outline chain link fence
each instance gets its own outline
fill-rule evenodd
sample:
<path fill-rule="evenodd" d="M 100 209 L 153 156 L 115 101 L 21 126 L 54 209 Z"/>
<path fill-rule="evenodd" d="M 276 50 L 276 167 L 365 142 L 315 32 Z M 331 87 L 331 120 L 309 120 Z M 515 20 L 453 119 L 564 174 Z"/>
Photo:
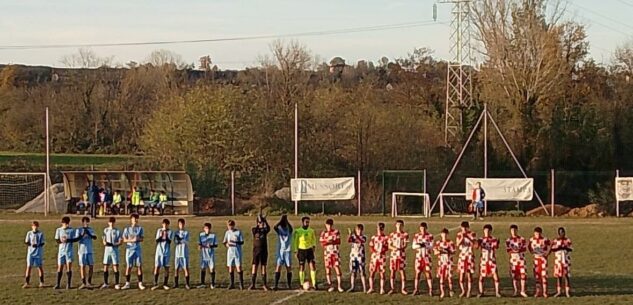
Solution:
<path fill-rule="evenodd" d="M 263 211 L 270 214 L 294 213 L 294 203 L 290 199 L 290 173 L 270 173 L 259 175 L 236 172 L 216 172 L 212 171 L 193 179 L 196 196 L 194 212 L 201 215 L 255 214 Z M 396 192 L 429 193 L 431 200 L 431 204 L 435 203 L 448 175 L 448 170 L 421 170 L 388 170 L 360 171 L 350 171 L 321 170 L 307 173 L 301 177 L 317 178 L 354 177 L 356 182 L 356 196 L 353 200 L 331 201 L 302 201 L 298 203 L 299 214 L 331 214 L 358 215 L 359 191 L 360 193 L 361 215 L 389 215 L 391 211 L 391 193 Z M 565 211 L 596 203 L 601 210 L 610 215 L 615 215 L 614 181 L 616 174 L 616 170 L 591 171 L 549 170 L 551 171 L 526 171 L 527 176 L 533 178 L 535 190 L 538 195 L 528 202 L 488 202 L 488 211 L 494 213 L 512 213 L 523 214 L 530 211 L 537 215 L 544 215 L 550 212 L 552 200 L 557 205 L 566 207 Z M 484 176 L 482 171 L 466 170 L 456 172 L 446 184 L 443 193 L 465 193 L 465 178 Z M 420 198 L 412 197 L 404 197 L 398 205 L 398 214 L 421 214 Z M 488 170 L 488 178 L 523 178 L 522 173 L 518 169 L 504 171 Z M 454 210 L 465 211 L 468 203 L 465 198 L 454 197 L 445 199 Z M 622 204 L 625 215 L 631 212 L 630 205 Z M 633 175 L 633 171 L 620 171 L 620 176 Z M 545 206 L 547 212 L 543 211 L 541 203 Z M 439 213 L 436 205 L 434 214 Z"/>

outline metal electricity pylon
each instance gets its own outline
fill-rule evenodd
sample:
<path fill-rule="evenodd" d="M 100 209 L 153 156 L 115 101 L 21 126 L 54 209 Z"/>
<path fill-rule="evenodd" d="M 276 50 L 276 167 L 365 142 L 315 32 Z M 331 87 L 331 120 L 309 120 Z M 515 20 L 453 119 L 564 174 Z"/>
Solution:
<path fill-rule="evenodd" d="M 453 4 L 450 37 L 450 53 L 451 57 L 448 63 L 447 84 L 445 110 L 445 141 L 447 145 L 457 144 L 461 143 L 462 122 L 462 110 L 472 106 L 472 77 L 473 57 L 471 45 L 471 8 L 472 0 L 440 0 L 439 3 L 446 3 Z"/>

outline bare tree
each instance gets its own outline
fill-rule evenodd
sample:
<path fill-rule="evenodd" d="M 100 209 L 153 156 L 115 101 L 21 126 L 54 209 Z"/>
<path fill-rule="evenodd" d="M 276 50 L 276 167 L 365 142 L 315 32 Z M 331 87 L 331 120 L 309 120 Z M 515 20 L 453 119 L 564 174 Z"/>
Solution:
<path fill-rule="evenodd" d="M 307 82 L 306 72 L 310 70 L 312 62 L 312 56 L 309 50 L 303 45 L 295 40 L 285 43 L 281 40 L 275 40 L 270 46 L 273 56 L 273 62 L 280 71 L 282 90 L 281 98 L 287 105 L 291 104 L 293 99 L 301 90 L 301 89 Z"/>
<path fill-rule="evenodd" d="M 475 2 L 473 10 L 474 25 L 477 30 L 476 37 L 485 60 L 478 77 L 481 82 L 481 98 L 489 103 L 494 111 L 504 116 L 505 120 L 501 124 L 510 131 L 510 138 L 517 144 L 526 142 L 535 145 L 519 145 L 525 147 L 520 152 L 525 161 L 531 162 L 540 146 L 535 144 L 546 137 L 544 132 L 551 118 L 553 104 L 563 97 L 576 67 L 587 53 L 586 35 L 583 26 L 576 23 L 562 20 L 565 9 L 559 0 L 483 0 Z"/>
<path fill-rule="evenodd" d="M 146 59 L 145 62 L 155 67 L 172 67 L 178 69 L 183 69 L 188 65 L 184 61 L 181 55 L 169 50 L 163 49 L 153 51 Z"/>
<path fill-rule="evenodd" d="M 633 76 L 633 41 L 630 41 L 617 48 L 614 55 L 614 65 L 617 72 L 625 73 L 629 77 Z"/>
<path fill-rule="evenodd" d="M 60 61 L 65 67 L 72 68 L 95 68 L 107 66 L 107 67 L 111 66 L 114 58 L 114 56 L 105 57 L 101 57 L 96 54 L 92 49 L 86 48 L 80 48 L 76 54 L 72 54 L 63 56 Z"/>

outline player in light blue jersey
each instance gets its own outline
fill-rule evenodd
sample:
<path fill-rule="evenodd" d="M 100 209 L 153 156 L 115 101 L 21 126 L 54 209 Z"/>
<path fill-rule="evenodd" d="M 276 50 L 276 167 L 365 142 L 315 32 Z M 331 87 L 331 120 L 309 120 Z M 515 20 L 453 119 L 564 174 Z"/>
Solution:
<path fill-rule="evenodd" d="M 109 217 L 108 226 L 103 230 L 102 242 L 104 246 L 103 270 L 104 274 L 104 284 L 99 288 L 104 289 L 109 288 L 109 283 L 108 281 L 109 277 L 108 266 L 111 265 L 115 276 L 115 289 L 120 289 L 119 282 L 119 247 L 122 243 L 122 236 L 120 230 L 114 227 L 116 221 L 116 217 Z"/>
<path fill-rule="evenodd" d="M 178 224 L 179 230 L 175 232 L 174 238 L 176 246 L 175 247 L 175 277 L 174 288 L 177 288 L 179 283 L 179 271 L 182 270 L 184 271 L 186 281 L 185 286 L 186 289 L 190 289 L 189 261 L 189 232 L 185 230 L 185 220 L 181 218 L 178 220 Z"/>
<path fill-rule="evenodd" d="M 27 263 L 25 275 L 25 282 L 23 288 L 30 288 L 30 276 L 32 268 L 38 268 L 39 278 L 40 282 L 39 283 L 40 288 L 44 287 L 44 274 L 42 258 L 43 256 L 43 247 L 45 243 L 43 232 L 39 231 L 39 221 L 33 221 L 31 227 L 31 231 L 28 231 L 25 238 L 25 243 L 27 247 L 27 254 L 26 261 Z"/>
<path fill-rule="evenodd" d="M 164 281 L 162 287 L 165 290 L 169 290 L 168 282 L 170 263 L 171 243 L 174 238 L 174 232 L 169 229 L 170 222 L 169 219 L 162 219 L 162 227 L 157 230 L 156 235 L 156 245 L 154 275 L 154 286 L 150 289 L 155 290 L 161 288 L 158 284 L 158 280 L 160 271 L 160 267 L 164 269 Z"/>
<path fill-rule="evenodd" d="M 64 268 L 66 266 L 67 274 L 67 289 L 71 289 L 72 277 L 73 244 L 73 243 L 79 241 L 76 230 L 70 227 L 70 218 L 66 216 L 62 218 L 60 229 L 58 227 L 55 234 L 55 239 L 58 244 L 57 277 L 57 283 L 54 289 L 62 289 L 60 284 Z"/>
<path fill-rule="evenodd" d="M 211 223 L 205 223 L 203 227 L 203 232 L 199 233 L 198 243 L 198 247 L 200 251 L 200 272 L 201 283 L 197 288 L 205 288 L 206 269 L 210 269 L 209 270 L 211 277 L 210 289 L 215 289 L 215 249 L 218 245 L 216 235 L 210 232 L 212 227 Z"/>
<path fill-rule="evenodd" d="M 293 227 L 289 222 L 287 217 L 284 213 L 278 223 L 274 225 L 273 229 L 277 233 L 276 258 L 275 283 L 273 289 L 274 290 L 278 290 L 279 281 L 281 276 L 281 270 L 284 265 L 286 268 L 287 284 L 287 288 L 291 290 L 292 274 L 291 259 L 292 241 Z"/>
<path fill-rule="evenodd" d="M 90 222 L 90 218 L 86 216 L 82 218 L 82 228 L 77 229 L 77 233 L 79 237 L 78 254 L 78 260 L 80 268 L 80 275 L 83 283 L 77 289 L 92 288 L 92 280 L 94 263 L 93 252 L 93 240 L 97 239 L 95 231 L 89 226 Z M 88 276 L 86 279 L 86 267 L 88 267 Z"/>
<path fill-rule="evenodd" d="M 139 214 L 133 214 L 129 216 L 131 224 L 123 230 L 123 240 L 126 244 L 126 284 L 120 289 L 130 289 L 131 272 L 133 267 L 137 266 L 138 286 L 140 290 L 144 290 L 145 286 L 143 284 L 142 261 L 142 251 L 141 244 L 144 239 L 144 232 L 142 227 L 138 225 L 139 218 Z"/>
<path fill-rule="evenodd" d="M 237 229 L 234 220 L 229 220 L 227 223 L 227 230 L 224 236 L 223 243 L 227 248 L 227 265 L 230 276 L 230 284 L 228 289 L 234 289 L 235 285 L 234 272 L 237 271 L 239 276 L 239 287 L 242 291 L 244 287 L 243 282 L 243 271 L 241 266 L 242 250 L 242 246 L 244 242 L 243 237 L 241 231 Z"/>

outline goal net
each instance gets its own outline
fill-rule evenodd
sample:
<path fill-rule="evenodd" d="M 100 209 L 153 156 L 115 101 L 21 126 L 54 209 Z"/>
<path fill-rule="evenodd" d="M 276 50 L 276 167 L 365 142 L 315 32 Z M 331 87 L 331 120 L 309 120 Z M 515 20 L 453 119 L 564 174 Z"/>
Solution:
<path fill-rule="evenodd" d="M 413 216 L 430 217 L 430 197 L 428 193 L 397 192 L 392 192 L 391 209 L 391 216 L 394 217 Z"/>
<path fill-rule="evenodd" d="M 448 216 L 457 217 L 463 217 L 470 216 L 470 212 L 468 208 L 471 202 L 465 199 L 465 193 L 440 193 L 438 197 L 439 211 L 439 216 L 442 217 Z"/>
<path fill-rule="evenodd" d="M 16 209 L 16 212 L 36 212 L 43 213 L 45 210 L 45 198 L 46 194 L 45 189 L 47 184 L 50 185 L 50 181 L 46 182 L 46 173 L 39 172 L 25 173 L 16 173 L 2 172 L 0 175 L 0 209 Z M 60 212 L 56 204 L 55 195 L 60 192 L 54 191 L 60 187 L 51 186 L 49 189 L 49 212 Z M 63 197 L 63 186 L 61 193 Z"/>

